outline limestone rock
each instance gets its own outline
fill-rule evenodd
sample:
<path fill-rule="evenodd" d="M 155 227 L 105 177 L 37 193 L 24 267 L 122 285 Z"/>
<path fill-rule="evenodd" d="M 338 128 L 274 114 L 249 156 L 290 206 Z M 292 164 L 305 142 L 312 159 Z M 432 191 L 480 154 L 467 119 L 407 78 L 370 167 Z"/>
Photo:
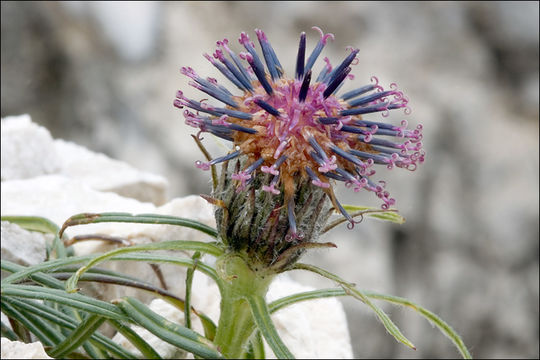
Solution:
<path fill-rule="evenodd" d="M 24 266 L 35 265 L 44 261 L 46 257 L 46 238 L 44 234 L 28 231 L 20 227 L 16 224 L 5 221 L 1 221 L 1 256 L 2 260 L 8 260 Z"/>
<path fill-rule="evenodd" d="M 26 114 L 19 116 L 13 116 L 2 119 L 1 151 L 2 163 L 2 181 L 21 179 L 25 179 L 48 174 L 60 174 L 79 181 L 97 190 L 114 192 L 120 195 L 133 198 L 145 202 L 152 202 L 158 205 L 165 204 L 168 185 L 167 180 L 163 177 L 139 170 L 123 162 L 109 158 L 103 154 L 93 152 L 73 143 L 60 140 L 53 140 L 48 130 L 32 122 L 30 116 Z"/>
<path fill-rule="evenodd" d="M 5 117 L 1 121 L 1 180 L 23 179 L 41 175 L 54 173 L 59 170 L 58 156 L 55 149 L 53 140 L 48 130 L 32 122 L 30 116 L 26 114 L 25 115 Z"/>
<path fill-rule="evenodd" d="M 1 340 L 1 358 L 4 359 L 54 359 L 48 356 L 40 342 L 36 342 L 27 344 L 19 341 L 10 341 L 9 339 L 2 337 Z"/>
<path fill-rule="evenodd" d="M 60 173 L 68 177 L 79 180 L 92 188 L 97 190 L 114 192 L 125 197 L 133 198 L 143 202 L 152 202 L 158 205 L 164 204 L 166 200 L 167 182 L 163 177 L 146 172 L 141 171 L 123 162 L 109 158 L 103 154 L 96 153 L 74 143 L 61 140 L 56 140 L 54 144 L 56 151 L 59 155 L 61 169 Z"/>
<path fill-rule="evenodd" d="M 327 359 L 351 359 L 353 355 L 346 316 L 343 306 L 340 301 L 335 298 L 326 298 L 296 303 L 280 310 L 272 315 L 277 331 L 296 358 Z M 271 284 L 267 297 L 268 302 L 290 295 L 316 289 L 301 284 L 292 280 L 286 275 L 282 275 Z M 267 358 L 275 357 L 269 346 L 265 343 Z"/>

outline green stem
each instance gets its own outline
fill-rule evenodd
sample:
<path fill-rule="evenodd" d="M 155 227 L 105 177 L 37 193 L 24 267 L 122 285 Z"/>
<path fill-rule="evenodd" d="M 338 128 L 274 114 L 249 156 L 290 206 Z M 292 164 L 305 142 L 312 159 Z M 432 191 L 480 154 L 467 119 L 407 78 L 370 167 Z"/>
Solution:
<path fill-rule="evenodd" d="M 255 328 L 255 324 L 249 303 L 246 298 L 253 296 L 260 296 L 265 297 L 269 286 L 275 275 L 267 272 L 261 267 L 253 266 L 249 267 L 240 253 L 231 253 L 220 257 L 217 261 L 217 266 L 218 272 L 223 281 L 221 308 L 221 313 L 216 334 L 214 341 L 221 353 L 227 358 L 243 358 L 247 350 L 248 339 L 252 334 Z"/>

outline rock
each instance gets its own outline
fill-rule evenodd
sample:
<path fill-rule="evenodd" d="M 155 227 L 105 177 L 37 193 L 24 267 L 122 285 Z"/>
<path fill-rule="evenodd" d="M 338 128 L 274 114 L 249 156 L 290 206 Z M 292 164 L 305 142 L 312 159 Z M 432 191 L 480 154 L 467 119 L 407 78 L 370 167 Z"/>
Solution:
<path fill-rule="evenodd" d="M 85 212 L 90 213 L 112 212 L 151 213 L 156 209 L 152 203 L 143 203 L 136 200 L 123 197 L 114 193 L 97 191 L 75 179 L 71 179 L 61 175 L 46 175 L 23 180 L 6 181 L 2 183 L 1 192 L 1 215 L 26 215 L 41 216 L 47 218 L 60 226 L 70 217 L 76 214 Z M 68 229 L 67 233 L 72 236 L 77 234 L 104 233 L 112 235 L 124 233 L 137 228 L 130 224 L 103 223 L 72 227 Z"/>
<path fill-rule="evenodd" d="M 123 162 L 111 159 L 103 154 L 93 152 L 73 143 L 60 140 L 53 140 L 48 130 L 32 122 L 29 115 L 7 117 L 2 120 L 2 139 L 1 143 L 2 169 L 2 181 L 24 179 L 50 174 L 59 174 L 77 180 L 97 190 L 114 192 L 120 195 L 133 198 L 143 202 L 151 202 L 158 205 L 165 204 L 168 183 L 164 177 L 139 170 Z"/>
<path fill-rule="evenodd" d="M 8 317 L 2 312 L 1 314 L 0 312 L 1 322 L 5 325 L 6 325 L 8 329 L 13 330 L 9 321 Z"/>
<path fill-rule="evenodd" d="M 27 231 L 16 224 L 5 221 L 1 221 L 1 256 L 2 260 L 7 260 L 25 266 L 35 265 L 43 262 L 46 258 L 46 236 L 40 233 Z"/>
<path fill-rule="evenodd" d="M 40 342 L 29 343 L 25 343 L 18 341 L 10 341 L 9 339 L 2 337 L 1 340 L 1 358 L 4 359 L 54 359 L 48 356 Z"/>
<path fill-rule="evenodd" d="M 143 202 L 151 202 L 157 205 L 165 204 L 166 198 L 166 194 L 168 183 L 163 177 L 139 170 L 123 162 L 111 159 L 103 154 L 96 153 L 74 143 L 61 140 L 56 140 L 54 144 L 56 151 L 59 155 L 61 166 L 59 173 L 68 177 L 79 180 L 92 188 L 97 190 L 114 192 L 122 196 L 136 199 Z"/>
<path fill-rule="evenodd" d="M 154 213 L 194 219 L 210 226 L 215 226 L 212 207 L 204 200 L 197 195 L 174 199 L 161 207 L 156 208 L 152 203 L 142 203 L 136 200 L 123 197 L 114 193 L 97 191 L 75 179 L 57 175 L 46 175 L 24 180 L 3 181 L 1 191 L 1 215 L 29 215 L 45 217 L 60 226 L 70 217 L 78 213 L 125 212 L 133 214 L 144 213 Z M 134 244 L 139 244 L 172 240 L 193 240 L 208 241 L 212 238 L 196 230 L 177 226 L 148 224 L 102 223 L 69 227 L 65 233 L 72 237 L 77 235 L 100 234 L 124 238 Z M 161 286 L 157 276 L 148 263 L 128 262 L 112 262 L 99 265 L 109 269 L 136 276 L 157 286 Z M 89 284 L 85 289 L 105 300 L 109 300 L 126 295 L 138 296 L 143 300 L 151 301 L 151 294 L 130 288 L 111 285 Z M 184 267 L 162 264 L 159 268 L 170 291 L 180 295 L 184 293 L 184 281 L 177 281 L 185 272 Z M 77 242 L 73 247 L 77 256 L 109 251 L 117 247 L 117 244 L 97 240 Z M 18 254 L 17 248 L 14 253 Z"/>
<path fill-rule="evenodd" d="M 326 298 L 314 300 L 305 301 L 291 305 L 278 311 L 272 315 L 277 331 L 296 358 L 327 359 L 351 359 L 353 355 L 346 316 L 343 306 L 340 301 L 335 298 Z M 301 284 L 292 280 L 286 275 L 281 275 L 271 285 L 267 297 L 268 302 L 290 295 L 316 289 Z M 265 341 L 267 357 L 275 356 Z"/>
<path fill-rule="evenodd" d="M 54 142 L 48 130 L 32 122 L 30 116 L 26 114 L 25 115 L 5 117 L 1 121 L 1 181 L 8 180 L 23 179 L 41 175 L 54 173 L 60 170 L 59 163 L 59 159 L 54 146 Z"/>

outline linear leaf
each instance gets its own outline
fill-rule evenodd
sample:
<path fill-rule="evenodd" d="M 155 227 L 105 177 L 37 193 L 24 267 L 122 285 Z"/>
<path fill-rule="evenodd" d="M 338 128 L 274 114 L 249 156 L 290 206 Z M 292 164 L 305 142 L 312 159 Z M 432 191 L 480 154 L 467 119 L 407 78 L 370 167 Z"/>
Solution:
<path fill-rule="evenodd" d="M 18 338 L 14 331 L 6 325 L 3 321 L 0 322 L 1 326 L 1 336 L 4 337 L 8 338 L 9 340 L 14 341 L 18 340 Z"/>
<path fill-rule="evenodd" d="M 379 307 L 370 301 L 368 297 L 361 291 L 355 288 L 355 286 L 343 280 L 338 276 L 327 271 L 312 265 L 302 264 L 297 264 L 292 269 L 302 269 L 314 272 L 331 280 L 338 282 L 350 295 L 360 300 L 373 310 L 386 329 L 396 340 L 413 349 L 416 349 L 412 342 L 406 338 L 383 310 Z"/>
<path fill-rule="evenodd" d="M 71 292 L 76 292 L 76 285 L 80 276 L 90 268 L 117 255 L 135 252 L 158 250 L 191 250 L 204 252 L 216 256 L 216 257 L 222 254 L 222 250 L 216 246 L 211 244 L 197 241 L 191 241 L 178 240 L 174 241 L 170 241 L 140 245 L 116 249 L 96 257 L 91 260 L 84 266 L 79 269 L 71 278 L 66 281 L 66 291 Z"/>
<path fill-rule="evenodd" d="M 56 279 L 50 276 L 48 276 L 42 273 L 35 273 L 34 275 L 30 276 L 30 280 L 31 279 L 45 286 L 55 288 L 63 288 L 64 285 L 63 282 Z M 0 268 L 5 271 L 15 273 L 19 271 L 24 271 L 27 267 L 5 260 L 1 260 L 0 264 Z M 4 281 L 1 282 L 4 283 Z"/>
<path fill-rule="evenodd" d="M 162 359 L 158 352 L 153 348 L 131 328 L 115 320 L 109 320 L 110 324 L 114 326 L 117 330 L 120 333 L 138 349 L 142 354 L 144 359 Z"/>
<path fill-rule="evenodd" d="M 102 270 L 94 268 L 82 275 L 79 281 L 87 281 L 114 284 L 124 286 L 128 286 L 151 292 L 160 296 L 165 300 L 175 306 L 182 311 L 185 311 L 186 307 L 184 300 L 169 292 L 145 282 L 134 280 L 129 277 L 124 277 L 123 274 L 114 273 L 109 271 L 103 273 L 99 272 L 94 273 L 94 270 Z M 191 309 L 200 319 L 207 337 L 212 340 L 215 334 L 216 326 L 212 320 L 201 312 L 191 308 Z M 59 279 L 67 279 L 78 269 L 72 270 L 74 271 L 63 273 L 53 273 L 52 276 Z"/>
<path fill-rule="evenodd" d="M 1 280 L 2 285 L 16 282 L 24 279 L 29 277 L 34 274 L 41 272 L 47 272 L 60 267 L 84 262 L 96 257 L 96 255 L 84 255 L 86 256 L 64 258 L 52 260 L 47 261 L 43 263 L 28 267 L 26 269 L 18 271 Z M 4 268 L 4 263 L 10 263 L 3 260 L 1 260 L 2 268 Z"/>
<path fill-rule="evenodd" d="M 343 205 L 343 208 L 349 213 L 352 218 L 360 216 L 362 220 L 364 216 L 366 216 L 380 220 L 387 221 L 399 224 L 403 224 L 406 220 L 400 215 L 396 209 L 383 210 L 379 208 L 362 206 L 347 205 Z M 340 217 L 329 224 L 320 232 L 325 233 L 348 220 L 344 217 Z"/>
<path fill-rule="evenodd" d="M 14 306 L 20 309 L 33 314 L 69 330 L 73 330 L 78 326 L 78 321 L 63 312 L 49 307 L 41 303 L 32 301 L 22 301 L 14 298 L 10 298 L 9 302 Z M 107 351 L 117 357 L 130 359 L 135 357 L 135 355 L 125 350 L 120 346 L 108 338 L 101 334 L 96 332 L 91 337 L 90 341 L 95 345 L 101 349 Z"/>
<path fill-rule="evenodd" d="M 124 314 L 120 311 L 112 304 L 79 294 L 73 294 L 67 293 L 63 290 L 53 289 L 35 286 L 23 285 L 16 285 L 8 284 L 6 285 L 2 285 L 2 295 L 9 297 L 11 296 L 16 297 L 36 299 L 43 300 L 48 300 L 56 302 L 81 310 L 108 318 L 119 320 L 127 320 Z"/>
<path fill-rule="evenodd" d="M 63 225 L 60 231 L 61 236 L 67 227 L 79 225 L 106 222 L 116 222 L 139 223 L 182 226 L 195 229 L 207 234 L 215 238 L 217 237 L 217 231 L 210 226 L 194 220 L 166 215 L 152 214 L 146 214 L 134 215 L 127 213 L 112 213 L 84 213 L 75 215 L 69 218 Z"/>
<path fill-rule="evenodd" d="M 185 298 L 185 308 L 184 312 L 185 322 L 185 327 L 191 330 L 191 291 L 194 273 L 199 259 L 201 255 L 197 250 L 192 257 L 193 263 L 193 267 L 188 267 L 187 271 L 185 283 L 186 283 Z"/>
<path fill-rule="evenodd" d="M 48 326 L 40 319 L 32 315 L 33 314 L 24 313 L 12 306 L 7 299 L 2 296 L 1 305 L 2 312 L 7 316 L 15 320 L 24 326 L 28 331 L 34 335 L 46 346 L 53 346 L 59 341 L 64 337 L 60 334 L 49 331 Z"/>
<path fill-rule="evenodd" d="M 61 258 L 66 257 L 67 253 L 66 249 L 60 239 L 58 234 L 60 229 L 55 223 L 48 219 L 43 217 L 35 216 L 2 216 L 1 219 L 3 221 L 8 221 L 16 224 L 25 229 L 29 231 L 35 231 L 45 233 L 50 233 L 55 235 L 55 238 L 53 242 L 53 248 L 55 249 L 57 257 Z"/>
<path fill-rule="evenodd" d="M 207 339 L 203 337 L 191 330 L 169 321 L 152 311 L 147 307 L 136 299 L 127 297 L 117 301 L 116 305 L 120 308 L 132 319 L 138 324 L 163 340 L 203 358 L 224 358 L 215 348 L 213 344 Z"/>
<path fill-rule="evenodd" d="M 457 348 L 461 355 L 465 359 L 472 359 L 472 357 L 460 336 L 444 321 L 430 311 L 406 299 L 394 296 L 368 292 L 363 293 L 371 298 L 386 301 L 395 304 L 405 306 L 414 310 L 424 317 L 433 324 L 451 340 Z"/>
<path fill-rule="evenodd" d="M 56 224 L 48 219 L 42 217 L 36 216 L 1 216 L 1 221 L 8 221 L 14 223 L 27 230 L 32 231 L 55 234 L 58 232 L 59 228 Z"/>
<path fill-rule="evenodd" d="M 59 344 L 49 352 L 50 356 L 57 358 L 62 357 L 74 351 L 82 345 L 87 339 L 93 335 L 93 334 L 105 320 L 105 318 L 97 315 L 90 315 L 80 323 L 74 331 Z"/>
<path fill-rule="evenodd" d="M 308 300 L 319 299 L 328 297 L 345 296 L 349 295 L 341 288 L 336 289 L 325 289 L 309 291 L 295 294 L 284 297 L 274 301 L 268 305 L 270 313 L 273 313 L 285 307 L 299 302 Z"/>
<path fill-rule="evenodd" d="M 293 359 L 294 355 L 289 350 L 280 337 L 271 319 L 268 307 L 263 296 L 253 295 L 246 298 L 249 304 L 256 324 L 259 330 L 264 337 L 278 359 Z"/>
<path fill-rule="evenodd" d="M 366 212 L 366 216 L 385 221 L 388 221 L 399 224 L 403 224 L 405 222 L 405 218 L 400 215 L 395 209 L 383 210 L 379 208 L 373 207 L 360 206 L 350 205 L 343 205 L 344 209 L 349 212 L 353 213 L 360 212 Z M 368 211 L 373 211 L 369 213 Z"/>
<path fill-rule="evenodd" d="M 364 295 L 372 299 L 386 301 L 395 305 L 401 305 L 414 310 L 424 317 L 433 324 L 454 343 L 463 358 L 468 359 L 472 358 L 463 341 L 459 335 L 445 322 L 436 315 L 428 310 L 404 298 L 367 291 L 363 291 Z M 339 289 L 333 288 L 331 289 L 323 289 L 299 293 L 281 298 L 269 304 L 270 312 L 272 313 L 286 306 L 302 301 L 321 298 L 339 296 L 351 296 L 348 292 L 341 288 Z"/>
<path fill-rule="evenodd" d="M 263 339 L 261 334 L 260 331 L 256 330 L 250 339 L 249 346 L 248 350 L 246 354 L 246 358 L 251 359 L 265 359 L 266 357 L 265 355 L 265 351 Z"/>

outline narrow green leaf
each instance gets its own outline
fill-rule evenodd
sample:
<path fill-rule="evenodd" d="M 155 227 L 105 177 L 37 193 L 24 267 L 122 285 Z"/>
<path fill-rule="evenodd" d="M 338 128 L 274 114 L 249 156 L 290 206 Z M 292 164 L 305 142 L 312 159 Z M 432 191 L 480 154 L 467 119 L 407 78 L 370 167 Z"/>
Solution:
<path fill-rule="evenodd" d="M 215 337 L 217 329 L 217 327 L 213 320 L 211 319 L 206 315 L 202 313 L 198 313 L 198 316 L 202 323 L 205 335 L 209 340 L 213 341 Z"/>
<path fill-rule="evenodd" d="M 105 320 L 105 318 L 97 315 L 89 315 L 86 319 L 82 321 L 79 325 L 68 337 L 49 352 L 50 356 L 57 358 L 62 357 L 74 351 L 82 345 L 87 339 L 93 335 L 93 334 Z"/>
<path fill-rule="evenodd" d="M 115 320 L 109 320 L 109 323 L 115 327 L 119 333 L 120 333 L 132 344 L 139 350 L 145 359 L 162 359 L 158 352 L 153 348 L 131 328 Z"/>
<path fill-rule="evenodd" d="M 301 263 L 296 263 L 291 270 L 303 270 L 310 271 L 327 278 L 340 284 L 344 284 L 348 286 L 354 287 L 355 285 L 356 284 L 346 282 L 338 276 L 331 273 L 321 268 L 317 267 L 313 265 Z"/>
<path fill-rule="evenodd" d="M 35 216 L 2 216 L 1 219 L 3 221 L 8 221 L 16 224 L 25 229 L 29 231 L 35 231 L 45 233 L 50 233 L 55 235 L 55 239 L 53 241 L 53 247 L 55 250 L 58 258 L 66 257 L 67 253 L 65 248 L 58 234 L 60 229 L 55 223 L 48 219 L 43 217 Z"/>
<path fill-rule="evenodd" d="M 11 326 L 19 341 L 26 343 L 28 343 L 32 342 L 31 334 L 25 326 L 8 315 L 3 311 L 4 313 L 8 318 L 9 323 Z"/>
<path fill-rule="evenodd" d="M 256 330 L 250 339 L 249 344 L 248 350 L 246 354 L 246 358 L 249 359 L 264 359 L 266 358 L 265 353 L 265 351 L 263 339 L 261 334 L 260 331 Z"/>
<path fill-rule="evenodd" d="M 426 309 L 406 299 L 394 296 L 368 292 L 363 293 L 371 298 L 382 300 L 395 304 L 405 306 L 414 310 L 427 319 L 431 323 L 438 327 L 440 331 L 448 337 L 454 344 L 464 359 L 472 359 L 472 357 L 460 336 L 448 324 L 433 313 Z"/>
<path fill-rule="evenodd" d="M 188 268 L 186 276 L 185 305 L 184 315 L 185 319 L 185 327 L 191 330 L 191 304 L 190 306 L 191 300 L 191 291 L 194 273 L 197 265 L 198 260 L 201 256 L 200 252 L 196 251 L 192 257 L 193 262 L 193 266 Z"/>
<path fill-rule="evenodd" d="M 27 298 L 43 300 L 48 300 L 56 302 L 84 311 L 94 314 L 100 315 L 104 317 L 119 320 L 127 320 L 124 314 L 111 304 L 109 303 L 92 298 L 79 294 L 71 294 L 67 293 L 63 290 L 45 288 L 36 286 L 20 285 L 14 285 L 9 284 L 5 285 L 2 285 L 2 295 L 8 297 L 12 296 L 15 297 Z"/>
<path fill-rule="evenodd" d="M 56 268 L 60 267 L 84 262 L 96 257 L 98 255 L 87 255 L 85 256 L 64 258 L 60 259 L 50 260 L 43 263 L 28 267 L 24 270 L 19 270 L 16 272 L 1 280 L 2 285 L 17 282 L 26 278 L 36 273 L 50 271 Z M 1 260 L 2 267 L 3 269 L 6 263 L 10 263 L 3 260 Z"/>
<path fill-rule="evenodd" d="M 363 220 L 364 215 L 373 218 L 380 220 L 387 221 L 399 224 L 403 224 L 406 220 L 400 215 L 396 209 L 383 210 L 378 208 L 372 207 L 361 206 L 347 205 L 343 205 L 343 208 L 349 213 L 352 218 L 360 216 Z M 327 232 L 337 226 L 348 220 L 344 216 L 327 225 L 321 232 L 323 234 Z"/>
<path fill-rule="evenodd" d="M 158 337 L 167 342 L 203 358 L 224 358 L 215 348 L 213 344 L 207 339 L 203 337 L 191 330 L 169 321 L 154 312 L 134 298 L 124 298 L 116 302 L 116 305 L 124 311 L 134 321 L 139 325 L 146 329 Z"/>
<path fill-rule="evenodd" d="M 66 281 L 66 291 L 71 292 L 76 292 L 76 285 L 80 276 L 90 268 L 117 255 L 135 252 L 158 250 L 191 250 L 204 252 L 216 256 L 216 257 L 222 254 L 222 250 L 216 246 L 211 244 L 197 241 L 188 241 L 179 240 L 175 241 L 171 241 L 147 244 L 140 245 L 116 249 L 96 257 L 91 260 L 84 266 L 79 269 L 71 278 Z"/>
<path fill-rule="evenodd" d="M 215 238 L 217 237 L 217 231 L 207 225 L 194 220 L 165 215 L 153 214 L 148 214 L 134 215 L 127 213 L 101 213 L 97 214 L 91 213 L 82 213 L 70 217 L 63 225 L 60 231 L 60 235 L 69 227 L 79 225 L 106 222 L 118 222 L 137 223 L 156 224 L 181 226 L 195 229 L 207 234 Z"/>
<path fill-rule="evenodd" d="M 49 275 L 42 273 L 36 273 L 30 277 L 31 279 L 42 285 L 57 289 L 64 289 L 64 283 Z M 84 343 L 83 347 L 88 354 L 95 358 L 102 358 L 107 356 L 100 349 L 89 343 Z M 2 269 L 10 271 L 25 271 L 23 266 L 6 261 L 2 261 Z M 79 322 L 81 321 L 81 316 L 76 310 L 67 307 L 63 310 L 69 314 Z M 56 302 L 45 301 L 45 306 L 49 308 L 49 311 L 62 308 L 62 306 Z M 66 336 L 66 329 L 62 328 L 57 325 L 55 330 L 65 336 Z M 12 297 L 10 301 L 16 301 Z M 43 317 L 44 313 L 39 315 Z M 50 306 L 46 305 L 50 302 Z"/>
<path fill-rule="evenodd" d="M 53 309 L 43 303 L 35 301 L 29 300 L 21 300 L 13 297 L 7 298 L 2 295 L 2 300 L 7 301 L 12 305 L 17 308 L 23 311 L 27 312 L 32 313 L 42 318 L 58 325 L 61 327 L 73 330 L 76 326 L 75 320 L 69 316 L 59 310 Z"/>
<path fill-rule="evenodd" d="M 404 336 L 399 329 L 382 309 L 370 301 L 368 297 L 361 291 L 357 289 L 346 286 L 342 284 L 345 289 L 350 292 L 352 296 L 360 300 L 370 307 L 374 311 L 389 333 L 398 341 L 406 345 L 415 350 L 416 348 L 413 343 Z"/>
<path fill-rule="evenodd" d="M 52 276 L 37 272 L 38 270 L 49 271 L 75 271 L 79 269 L 68 264 L 90 260 L 91 256 L 86 256 L 79 259 L 63 260 L 55 260 L 47 264 L 36 265 L 35 269 L 26 269 L 20 265 L 2 261 L 3 265 L 2 268 L 8 271 L 20 271 L 3 280 L 9 280 L 18 281 L 26 277 L 30 277 L 35 281 L 52 287 L 64 289 L 64 286 Z M 145 261 L 170 263 L 188 267 L 193 267 L 193 261 L 190 259 L 154 254 L 144 254 L 136 253 L 118 255 L 110 259 L 111 260 Z M 216 325 L 210 318 L 199 312 L 195 312 L 200 319 L 207 337 L 211 340 L 214 338 L 216 331 Z M 216 281 L 221 290 L 221 281 L 213 268 L 199 261 L 197 269 Z M 97 278 L 92 279 L 90 276 L 100 274 L 111 274 L 111 276 L 124 276 L 127 283 L 129 280 L 136 281 L 136 279 L 107 270 L 101 269 L 93 268 L 89 270 L 89 280 L 96 280 Z M 164 298 L 164 299 L 183 311 L 184 309 L 184 302 L 174 297 L 168 296 L 171 294 L 156 292 Z"/>
<path fill-rule="evenodd" d="M 2 311 L 8 317 L 12 318 L 18 322 L 31 333 L 37 337 L 45 346 L 54 346 L 56 341 L 61 341 L 61 334 L 55 334 L 48 331 L 47 326 L 42 320 L 30 314 L 26 314 L 18 310 L 2 297 L 1 305 Z"/>
<path fill-rule="evenodd" d="M 123 254 L 115 256 L 110 260 L 137 261 L 146 261 L 150 262 L 161 263 L 174 264 L 187 267 L 193 267 L 193 261 L 189 258 L 183 258 L 175 256 L 165 255 L 160 254 L 140 253 L 132 253 L 128 254 Z M 218 275 L 214 268 L 206 264 L 202 261 L 198 261 L 197 265 L 196 270 L 202 272 L 216 282 L 219 288 L 221 285 L 221 280 Z"/>
<path fill-rule="evenodd" d="M 302 264 L 297 264 L 292 269 L 302 269 L 314 272 L 331 280 L 338 282 L 344 289 L 350 293 L 350 295 L 360 300 L 373 310 L 386 329 L 396 340 L 413 349 L 416 349 L 412 342 L 406 338 L 383 310 L 368 299 L 364 293 L 354 287 L 355 286 L 343 280 L 338 276 L 327 271 L 312 265 Z"/>
<path fill-rule="evenodd" d="M 53 277 L 46 275 L 42 273 L 35 273 L 34 275 L 30 276 L 30 280 L 31 279 L 47 287 L 56 288 L 63 288 L 64 285 L 62 281 L 58 280 Z M 27 267 L 5 260 L 1 260 L 0 264 L 0 268 L 5 271 L 15 273 L 19 271 L 24 271 Z"/>
<path fill-rule="evenodd" d="M 459 335 L 445 322 L 436 315 L 428 310 L 404 298 L 367 291 L 363 291 L 364 295 L 372 299 L 386 301 L 395 305 L 401 305 L 414 310 L 424 317 L 433 324 L 454 343 L 463 358 L 468 359 L 472 358 L 463 341 Z M 269 304 L 270 312 L 272 313 L 286 306 L 302 301 L 321 298 L 337 296 L 348 296 L 351 294 L 342 288 L 338 289 L 333 288 L 331 289 L 323 289 L 299 293 L 281 298 Z"/>
<path fill-rule="evenodd" d="M 42 217 L 36 216 L 1 216 L 1 221 L 8 221 L 12 223 L 16 224 L 25 229 L 29 231 L 36 231 L 38 232 L 56 234 L 60 228 L 56 224 L 48 219 Z"/>
<path fill-rule="evenodd" d="M 153 311 L 147 306 L 138 300 L 131 297 L 124 298 L 128 304 L 138 311 L 137 312 L 156 323 L 161 324 L 171 329 L 176 332 L 180 335 L 188 339 L 195 341 L 200 342 L 213 348 L 214 344 L 203 336 L 192 330 L 170 321 L 162 317 L 158 314 Z"/>
<path fill-rule="evenodd" d="M 269 310 L 271 314 L 285 307 L 302 301 L 311 300 L 329 297 L 344 296 L 350 295 L 344 291 L 341 287 L 337 289 L 323 289 L 304 292 L 291 295 L 276 300 L 269 304 Z"/>
<path fill-rule="evenodd" d="M 278 359 L 293 359 L 294 357 L 279 336 L 270 316 L 269 310 L 264 297 L 257 295 L 253 295 L 246 298 L 249 304 L 256 324 L 258 329 L 264 337 Z"/>
<path fill-rule="evenodd" d="M 0 322 L 1 326 L 1 336 L 4 337 L 8 338 L 9 340 L 14 341 L 18 340 L 18 338 L 14 331 L 13 330 L 7 326 L 4 322 Z"/>
<path fill-rule="evenodd" d="M 23 301 L 13 298 L 9 298 L 10 303 L 17 308 L 34 314 L 57 325 L 69 330 L 74 330 L 80 321 L 77 321 L 72 317 L 63 312 L 49 307 L 41 303 L 32 301 Z M 90 341 L 97 347 L 110 353 L 117 357 L 131 359 L 135 357 L 135 355 L 125 350 L 108 338 L 99 333 L 95 332 L 91 337 Z"/>
<path fill-rule="evenodd" d="M 2 285 L 22 280 L 29 277 L 38 283 L 47 284 L 47 286 L 55 287 L 54 278 L 41 272 L 59 271 L 63 271 L 70 268 L 71 264 L 83 262 L 98 257 L 98 255 L 89 255 L 81 257 L 53 260 L 27 268 L 20 265 L 4 261 L 1 262 L 2 268 L 8 271 L 18 271 L 2 280 Z M 158 254 L 134 253 L 117 255 L 108 260 L 143 261 L 162 263 L 169 263 L 189 267 L 193 267 L 193 261 L 190 259 Z M 203 262 L 199 261 L 197 269 L 215 281 L 221 292 L 222 288 L 221 280 L 214 269 Z M 206 331 L 215 332 L 215 325 L 209 318 L 199 315 L 202 321 Z M 183 301 L 181 303 L 170 297 L 163 298 L 183 311 L 184 307 Z M 87 271 L 106 274 L 116 274 L 113 272 L 96 268 L 92 268 Z"/>
<path fill-rule="evenodd" d="M 350 205 L 343 205 L 344 209 L 350 213 L 365 212 L 366 216 L 385 221 L 393 222 L 394 223 L 401 224 L 405 223 L 405 219 L 398 213 L 396 209 L 383 210 L 379 208 L 373 207 L 360 206 Z"/>
<path fill-rule="evenodd" d="M 160 296 L 165 300 L 184 312 L 187 306 L 184 300 L 167 291 L 144 282 L 133 280 L 129 277 L 123 277 L 123 274 L 106 275 L 102 275 L 101 272 L 93 273 L 94 269 L 90 269 L 87 273 L 83 274 L 79 281 L 89 281 L 106 283 L 132 287 L 151 292 Z M 191 308 L 201 321 L 206 337 L 212 341 L 214 336 L 215 336 L 216 326 L 212 320 L 203 313 Z M 76 269 L 69 273 L 54 273 L 53 276 L 63 280 L 69 278 Z M 106 271 L 107 274 L 112 272 Z"/>

